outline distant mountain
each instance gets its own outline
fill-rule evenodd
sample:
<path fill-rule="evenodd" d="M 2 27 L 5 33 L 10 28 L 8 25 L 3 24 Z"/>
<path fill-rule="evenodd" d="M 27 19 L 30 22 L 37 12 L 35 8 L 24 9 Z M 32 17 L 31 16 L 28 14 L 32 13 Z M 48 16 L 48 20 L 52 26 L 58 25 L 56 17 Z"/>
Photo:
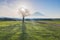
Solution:
<path fill-rule="evenodd" d="M 45 16 L 45 15 L 39 12 L 35 12 L 35 13 L 31 15 L 33 16 Z"/>

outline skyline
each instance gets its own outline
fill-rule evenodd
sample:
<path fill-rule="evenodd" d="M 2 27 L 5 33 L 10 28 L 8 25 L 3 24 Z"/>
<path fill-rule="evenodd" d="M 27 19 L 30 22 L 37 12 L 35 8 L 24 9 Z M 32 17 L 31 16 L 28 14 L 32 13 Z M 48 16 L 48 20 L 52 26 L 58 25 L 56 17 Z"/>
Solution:
<path fill-rule="evenodd" d="M 32 13 L 39 12 L 44 15 L 46 15 L 42 17 L 48 18 L 60 18 L 60 0 L 0 0 L 0 17 L 10 17 L 19 18 L 20 16 L 18 13 L 19 8 L 23 6 L 28 9 L 29 9 L 29 10 L 31 14 L 32 15 L 34 14 Z M 35 15 L 34 17 L 38 17 L 37 18 L 42 16 L 39 16 L 37 13 L 38 16 Z M 34 16 L 29 16 L 29 17 L 33 17 Z"/>

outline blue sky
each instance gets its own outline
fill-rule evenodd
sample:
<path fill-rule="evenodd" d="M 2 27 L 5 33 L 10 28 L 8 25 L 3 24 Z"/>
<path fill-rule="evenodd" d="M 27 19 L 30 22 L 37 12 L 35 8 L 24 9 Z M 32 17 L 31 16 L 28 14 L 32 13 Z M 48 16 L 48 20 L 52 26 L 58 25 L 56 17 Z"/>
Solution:
<path fill-rule="evenodd" d="M 0 0 L 0 17 L 5 17 L 3 16 L 8 17 L 15 17 L 19 18 L 20 17 L 17 11 L 19 8 L 20 7 L 23 5 L 25 8 L 25 5 L 27 9 L 28 8 L 30 10 L 31 14 L 33 15 L 33 13 L 38 12 L 39 12 L 47 17 L 54 18 L 60 18 L 60 0 Z M 37 16 L 37 17 L 41 17 L 42 16 Z M 35 16 L 34 17 L 36 17 L 36 14 Z M 32 16 L 30 16 L 32 17 L 34 16 Z"/>

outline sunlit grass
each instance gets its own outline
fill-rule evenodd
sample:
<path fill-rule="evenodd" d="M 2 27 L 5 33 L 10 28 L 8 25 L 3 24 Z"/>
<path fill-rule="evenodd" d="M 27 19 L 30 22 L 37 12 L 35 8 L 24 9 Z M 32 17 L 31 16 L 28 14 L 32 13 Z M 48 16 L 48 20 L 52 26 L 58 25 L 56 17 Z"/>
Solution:
<path fill-rule="evenodd" d="M 60 40 L 60 26 L 57 25 L 60 23 L 60 21 L 52 21 L 54 22 L 50 21 L 37 21 L 32 23 L 31 21 L 25 21 L 25 26 L 26 28 L 25 33 L 26 31 L 25 36 L 25 39 L 23 40 Z M 24 35 L 22 33 L 22 22 L 20 21 L 1 21 L 0 24 L 0 40 L 21 40 L 22 37 L 23 37 L 24 37 L 24 36 L 20 37 L 22 36 L 20 35 Z M 47 22 L 47 23 L 46 24 L 46 22 Z M 8 26 L 7 27 L 7 25 L 8 25 Z"/>

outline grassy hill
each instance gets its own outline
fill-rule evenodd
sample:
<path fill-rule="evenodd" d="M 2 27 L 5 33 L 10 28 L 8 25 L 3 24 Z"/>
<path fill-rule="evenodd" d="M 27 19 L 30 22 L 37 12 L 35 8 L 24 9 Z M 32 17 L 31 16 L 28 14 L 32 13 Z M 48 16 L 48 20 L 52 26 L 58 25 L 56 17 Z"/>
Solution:
<path fill-rule="evenodd" d="M 25 21 L 25 23 L 24 28 L 22 28 L 23 24 L 22 26 L 22 21 L 0 21 L 0 40 L 60 40 L 60 21 Z M 24 30 L 24 33 L 23 31 Z"/>

